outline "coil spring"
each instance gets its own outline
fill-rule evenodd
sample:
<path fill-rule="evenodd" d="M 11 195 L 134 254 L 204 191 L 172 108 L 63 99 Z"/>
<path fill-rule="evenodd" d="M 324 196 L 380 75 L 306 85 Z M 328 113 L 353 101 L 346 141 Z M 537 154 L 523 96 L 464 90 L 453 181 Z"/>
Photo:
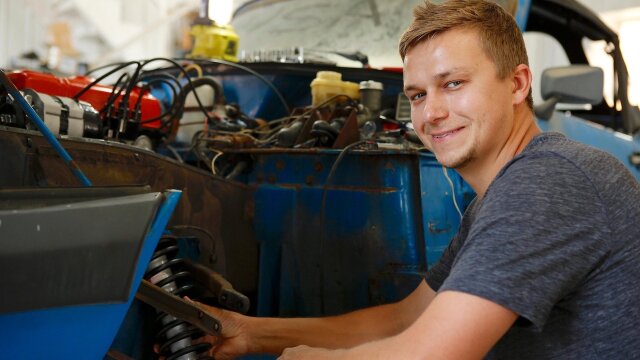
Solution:
<path fill-rule="evenodd" d="M 214 358 L 204 355 L 212 346 L 206 343 L 192 344 L 192 340 L 202 337 L 204 333 L 193 326 L 164 312 L 160 312 L 157 319 L 161 329 L 157 334 L 160 345 L 160 354 L 164 355 L 167 360 L 206 360 Z M 175 257 L 178 252 L 177 237 L 170 235 L 165 235 L 160 240 L 147 269 L 145 276 L 150 282 L 177 296 L 185 296 L 193 286 L 190 281 L 191 276 L 189 272 L 183 270 L 183 259 Z"/>

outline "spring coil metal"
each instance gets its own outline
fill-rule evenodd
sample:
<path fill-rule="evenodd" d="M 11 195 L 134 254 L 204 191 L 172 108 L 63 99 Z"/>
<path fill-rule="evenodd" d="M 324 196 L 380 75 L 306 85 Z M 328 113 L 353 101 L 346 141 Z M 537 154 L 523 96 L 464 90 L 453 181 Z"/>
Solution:
<path fill-rule="evenodd" d="M 164 355 L 167 360 L 209 360 L 214 358 L 204 355 L 212 346 L 208 343 L 193 344 L 192 340 L 202 337 L 204 333 L 193 326 L 164 312 L 160 312 L 157 319 L 158 324 L 161 329 L 157 334 L 160 345 L 160 354 Z M 157 286 L 177 296 L 185 296 L 193 286 L 189 281 L 191 276 L 189 272 L 183 270 L 183 259 L 175 257 L 178 252 L 177 237 L 170 235 L 164 235 L 160 240 L 145 273 L 145 278 Z"/>

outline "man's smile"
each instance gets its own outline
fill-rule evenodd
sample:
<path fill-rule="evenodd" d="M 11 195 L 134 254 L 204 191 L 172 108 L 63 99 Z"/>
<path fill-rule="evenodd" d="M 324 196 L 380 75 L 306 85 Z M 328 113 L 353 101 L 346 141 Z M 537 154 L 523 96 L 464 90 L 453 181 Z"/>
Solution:
<path fill-rule="evenodd" d="M 454 136 L 461 130 L 465 128 L 464 127 L 461 127 L 450 130 L 442 131 L 435 132 L 430 134 L 432 138 L 435 142 L 441 142 L 445 141 Z"/>

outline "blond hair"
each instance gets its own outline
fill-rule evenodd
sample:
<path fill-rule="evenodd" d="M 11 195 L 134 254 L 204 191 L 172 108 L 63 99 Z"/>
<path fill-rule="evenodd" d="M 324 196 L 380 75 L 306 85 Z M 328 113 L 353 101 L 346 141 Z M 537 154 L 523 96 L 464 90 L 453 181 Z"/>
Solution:
<path fill-rule="evenodd" d="M 425 0 L 424 5 L 414 8 L 414 20 L 401 37 L 399 45 L 399 51 L 403 60 L 410 49 L 422 41 L 426 41 L 448 30 L 455 28 L 469 28 L 477 30 L 480 38 L 483 49 L 489 58 L 495 64 L 498 77 L 503 80 L 520 64 L 528 65 L 528 59 L 523 37 L 512 15 L 493 2 L 482 0 L 450 0 L 436 5 L 429 0 Z M 527 99 L 527 105 L 533 110 L 532 93 L 530 89 Z"/>

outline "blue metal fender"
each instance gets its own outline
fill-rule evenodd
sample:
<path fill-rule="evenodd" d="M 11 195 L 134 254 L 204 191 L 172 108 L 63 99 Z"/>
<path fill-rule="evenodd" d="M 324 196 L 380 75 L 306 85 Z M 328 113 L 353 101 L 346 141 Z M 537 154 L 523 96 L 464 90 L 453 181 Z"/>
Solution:
<path fill-rule="evenodd" d="M 108 350 L 131 303 L 153 252 L 174 210 L 181 195 L 181 191 L 172 190 L 165 192 L 166 199 L 161 205 L 145 237 L 136 268 L 128 301 L 123 303 L 83 305 L 6 314 L 0 315 L 0 326 L 3 330 L 0 339 L 0 358 L 8 359 L 102 359 Z M 3 291 L 3 296 L 10 296 L 10 291 Z"/>

